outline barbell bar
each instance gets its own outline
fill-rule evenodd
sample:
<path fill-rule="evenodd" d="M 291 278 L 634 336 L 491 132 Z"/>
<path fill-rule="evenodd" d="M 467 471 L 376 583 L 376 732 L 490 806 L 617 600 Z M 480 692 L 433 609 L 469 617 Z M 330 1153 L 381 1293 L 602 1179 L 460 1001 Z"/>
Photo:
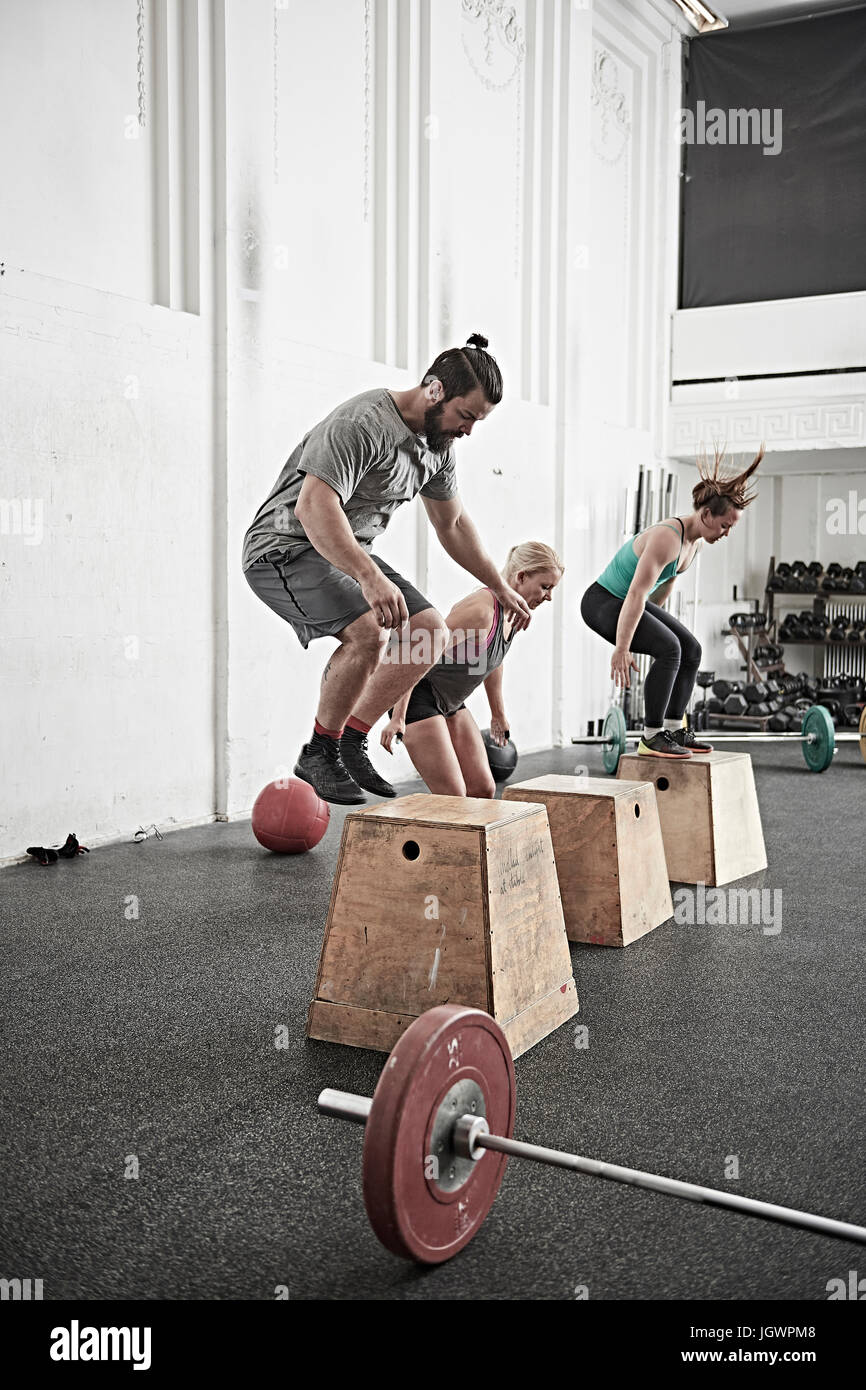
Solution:
<path fill-rule="evenodd" d="M 866 709 L 861 717 L 859 733 L 836 732 L 829 713 L 823 706 L 815 705 L 804 713 L 800 731 L 766 732 L 706 731 L 707 740 L 714 744 L 720 742 L 773 742 L 786 739 L 799 741 L 802 745 L 804 758 L 810 771 L 823 772 L 832 762 L 837 744 L 841 742 L 856 742 L 860 744 L 861 753 L 866 761 Z M 623 714 L 619 706 L 612 706 L 605 718 L 601 735 L 572 738 L 571 743 L 577 745 L 603 745 L 603 763 L 608 772 L 615 773 L 620 757 L 625 753 L 628 742 L 640 741 L 641 733 L 627 731 Z"/>
<path fill-rule="evenodd" d="M 866 1244 L 866 1227 L 513 1139 L 516 1096 L 513 1064 L 507 1040 L 499 1025 L 481 1010 L 441 1004 L 417 1018 L 397 1042 L 384 1067 L 372 1099 L 330 1089 L 322 1090 L 317 1103 L 322 1114 L 365 1125 L 363 1173 L 364 1200 L 373 1229 L 384 1245 L 395 1253 L 430 1264 L 443 1262 L 464 1247 L 480 1227 L 495 1199 L 508 1157 L 526 1159 L 804 1229 L 832 1237 Z M 491 1131 L 491 1123 L 505 1132 Z"/>

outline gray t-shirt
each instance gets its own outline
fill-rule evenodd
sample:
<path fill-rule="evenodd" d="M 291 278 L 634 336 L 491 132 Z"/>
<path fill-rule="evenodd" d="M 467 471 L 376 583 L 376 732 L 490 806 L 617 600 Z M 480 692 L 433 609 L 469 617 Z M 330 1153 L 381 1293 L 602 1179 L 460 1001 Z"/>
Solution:
<path fill-rule="evenodd" d="M 385 528 L 395 510 L 420 492 L 426 498 L 445 501 L 457 496 L 456 474 L 452 449 L 444 455 L 433 454 L 402 418 L 388 390 L 378 389 L 363 393 L 342 404 L 307 434 L 288 460 L 245 535 L 242 561 L 244 570 L 270 551 L 296 553 L 311 544 L 295 514 L 295 505 L 306 473 L 320 478 L 338 493 L 353 534 L 367 548 Z"/>

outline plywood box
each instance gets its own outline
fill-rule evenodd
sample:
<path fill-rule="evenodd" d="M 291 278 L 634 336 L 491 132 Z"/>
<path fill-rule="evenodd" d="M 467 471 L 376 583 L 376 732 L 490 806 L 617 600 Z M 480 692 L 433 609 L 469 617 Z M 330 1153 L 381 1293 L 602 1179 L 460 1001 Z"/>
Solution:
<path fill-rule="evenodd" d="M 620 760 L 616 778 L 652 781 L 655 785 L 669 879 L 676 881 L 716 886 L 737 880 L 767 867 L 767 860 L 750 756 L 745 753 L 716 751 L 680 761 L 626 753 Z"/>
<path fill-rule="evenodd" d="M 650 783 L 553 774 L 506 787 L 503 800 L 544 803 L 548 813 L 567 934 L 571 941 L 624 947 L 674 915 L 654 786 Z"/>
<path fill-rule="evenodd" d="M 389 1051 L 412 1020 L 437 1003 L 452 1002 L 485 1009 L 502 1025 L 515 1057 L 574 1015 L 578 1005 L 545 806 L 418 794 L 363 809 L 346 817 L 308 1028 L 311 1037 Z"/>

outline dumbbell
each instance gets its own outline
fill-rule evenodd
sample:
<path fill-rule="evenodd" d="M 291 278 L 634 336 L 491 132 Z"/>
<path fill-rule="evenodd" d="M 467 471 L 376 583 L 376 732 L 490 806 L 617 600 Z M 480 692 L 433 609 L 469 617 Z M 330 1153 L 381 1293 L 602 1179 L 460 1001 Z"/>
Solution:
<path fill-rule="evenodd" d="M 720 701 L 724 702 L 729 695 L 740 693 L 741 689 L 741 682 L 737 680 L 733 680 L 719 679 L 713 683 L 713 693 Z"/>
<path fill-rule="evenodd" d="M 767 686 L 762 682 L 758 682 L 745 685 L 742 692 L 747 703 L 751 705 L 765 701 L 769 692 Z"/>
<path fill-rule="evenodd" d="M 724 700 L 724 712 L 729 715 L 736 716 L 744 716 L 748 711 L 749 707 L 747 702 L 743 695 L 739 693 L 732 693 Z"/>

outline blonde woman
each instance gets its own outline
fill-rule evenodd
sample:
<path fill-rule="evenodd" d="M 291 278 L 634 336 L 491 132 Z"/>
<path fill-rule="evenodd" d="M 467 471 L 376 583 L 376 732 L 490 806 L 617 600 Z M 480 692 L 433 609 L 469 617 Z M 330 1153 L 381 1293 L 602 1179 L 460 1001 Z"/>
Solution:
<path fill-rule="evenodd" d="M 588 626 L 614 646 L 610 674 L 616 685 L 629 687 L 631 669 L 638 669 L 634 654 L 649 654 L 653 659 L 644 687 L 645 724 L 637 753 L 676 760 L 712 751 L 712 745 L 681 726 L 691 696 L 702 656 L 700 644 L 691 632 L 663 608 L 677 576 L 689 568 L 702 541 L 710 545 L 727 538 L 756 494 L 747 483 L 764 456 L 762 448 L 748 468 L 736 475 L 723 471 L 724 450 L 716 451 L 712 464 L 702 457 L 698 462 L 699 481 L 693 489 L 693 509 L 687 516 L 667 518 L 626 542 L 583 596 L 580 612 Z"/>
<path fill-rule="evenodd" d="M 490 729 L 499 746 L 506 742 L 510 731 L 503 700 L 502 664 L 514 638 L 513 615 L 505 614 L 498 598 L 485 587 L 460 600 L 446 617 L 451 639 L 442 657 L 394 707 L 381 736 L 382 746 L 391 752 L 394 739 L 402 740 L 414 765 L 432 794 L 494 798 L 496 789 L 482 736 L 464 701 L 483 682 L 491 710 Z M 528 542 L 512 547 L 501 575 L 507 585 L 523 598 L 531 611 L 550 601 L 565 569 L 553 548 L 540 542 Z"/>

